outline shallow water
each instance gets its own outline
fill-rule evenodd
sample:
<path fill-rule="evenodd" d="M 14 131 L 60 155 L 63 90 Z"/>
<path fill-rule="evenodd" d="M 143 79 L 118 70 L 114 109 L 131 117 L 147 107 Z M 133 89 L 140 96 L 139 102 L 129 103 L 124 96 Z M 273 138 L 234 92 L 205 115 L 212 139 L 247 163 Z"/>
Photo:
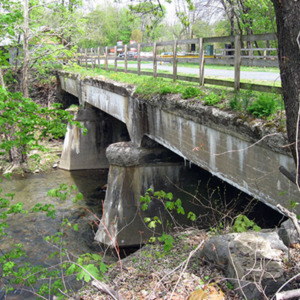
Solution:
<path fill-rule="evenodd" d="M 22 243 L 28 258 L 23 258 L 19 260 L 19 264 L 28 261 L 35 265 L 41 265 L 48 266 L 57 263 L 57 259 L 49 259 L 49 255 L 54 251 L 58 251 L 51 244 L 44 241 L 44 237 L 52 235 L 61 230 L 60 224 L 63 218 L 67 218 L 72 225 L 79 224 L 79 231 L 67 230 L 64 233 L 63 238 L 71 256 L 77 256 L 83 253 L 91 252 L 102 253 L 102 249 L 93 240 L 93 233 L 92 224 L 97 218 L 94 216 L 101 217 L 102 207 L 102 200 L 104 200 L 105 192 L 100 188 L 106 183 L 107 177 L 107 171 L 101 170 L 71 171 L 56 170 L 49 173 L 39 174 L 31 174 L 24 176 L 16 176 L 9 180 L 4 180 L 1 184 L 4 193 L 15 193 L 15 196 L 11 203 L 24 202 L 24 209 L 28 210 L 33 207 L 36 203 L 50 203 L 55 205 L 56 213 L 56 219 L 46 217 L 45 213 L 35 213 L 11 215 L 7 221 L 9 228 L 6 232 L 10 235 L 1 240 L 0 249 L 2 253 L 7 253 L 11 248 L 11 244 Z M 83 199 L 74 204 L 71 198 L 63 201 L 47 196 L 47 192 L 51 189 L 58 188 L 61 183 L 78 186 L 78 191 L 83 194 Z M 32 293 L 24 293 L 20 289 L 16 289 L 11 295 L 7 295 L 6 299 L 36 299 Z M 77 289 L 82 285 L 72 279 L 68 284 L 70 288 Z M 0 292 L 0 300 L 5 299 L 4 292 Z"/>

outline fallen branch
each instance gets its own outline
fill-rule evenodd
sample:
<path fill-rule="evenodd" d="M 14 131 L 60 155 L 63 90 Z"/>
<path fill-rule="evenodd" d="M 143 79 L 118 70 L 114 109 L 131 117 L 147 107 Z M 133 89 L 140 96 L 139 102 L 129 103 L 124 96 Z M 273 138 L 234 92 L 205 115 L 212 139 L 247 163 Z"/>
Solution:
<path fill-rule="evenodd" d="M 300 240 L 300 228 L 296 214 L 283 207 L 282 205 L 278 204 L 277 207 L 282 213 L 292 220 L 293 223 L 297 231 L 298 235 L 298 240 Z"/>
<path fill-rule="evenodd" d="M 284 291 L 276 294 L 276 300 L 283 300 L 292 298 L 296 297 L 300 297 L 300 289 L 294 289 L 296 290 Z"/>

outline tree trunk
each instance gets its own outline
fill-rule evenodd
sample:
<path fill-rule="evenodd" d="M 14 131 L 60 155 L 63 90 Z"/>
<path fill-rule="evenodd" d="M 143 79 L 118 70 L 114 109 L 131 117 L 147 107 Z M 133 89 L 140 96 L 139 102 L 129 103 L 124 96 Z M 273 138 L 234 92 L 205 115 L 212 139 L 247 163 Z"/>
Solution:
<path fill-rule="evenodd" d="M 3 76 L 2 70 L 0 67 L 0 84 L 5 90 L 5 84 Z"/>
<path fill-rule="evenodd" d="M 297 167 L 297 174 L 300 175 L 299 164 L 299 143 L 297 142 L 299 139 L 299 124 L 298 120 L 299 112 L 300 90 L 300 50 L 297 42 L 297 38 L 300 32 L 300 0 L 271 0 L 275 9 L 277 27 L 278 43 L 278 55 L 281 79 L 282 83 L 283 97 L 285 105 L 286 115 L 286 124 L 289 143 L 291 144 L 290 148 Z"/>
<path fill-rule="evenodd" d="M 21 90 L 23 94 L 24 97 L 28 98 L 29 96 L 29 11 L 28 0 L 24 0 L 24 15 L 23 13 L 24 18 L 23 29 L 24 33 L 23 48 L 23 60 L 22 77 Z"/>
<path fill-rule="evenodd" d="M 15 166 L 19 166 L 26 161 L 25 147 L 21 146 L 17 147 L 14 147 L 9 151 L 10 159 L 13 165 Z"/>

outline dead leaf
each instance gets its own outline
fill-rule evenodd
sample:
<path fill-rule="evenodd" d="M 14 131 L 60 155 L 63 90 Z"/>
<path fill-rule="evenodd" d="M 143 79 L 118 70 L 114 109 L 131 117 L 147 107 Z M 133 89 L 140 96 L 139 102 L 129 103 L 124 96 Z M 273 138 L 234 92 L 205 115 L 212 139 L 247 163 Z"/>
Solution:
<path fill-rule="evenodd" d="M 188 299 L 189 300 L 225 300 L 225 296 L 224 294 L 217 285 L 213 283 L 206 286 L 202 289 L 197 290 L 191 293 Z"/>

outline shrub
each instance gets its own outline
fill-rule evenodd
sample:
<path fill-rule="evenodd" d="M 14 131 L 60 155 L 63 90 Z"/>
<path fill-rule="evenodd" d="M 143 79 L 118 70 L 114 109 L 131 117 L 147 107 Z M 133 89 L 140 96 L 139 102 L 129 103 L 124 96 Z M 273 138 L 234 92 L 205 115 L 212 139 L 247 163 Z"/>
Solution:
<path fill-rule="evenodd" d="M 258 97 L 258 99 L 251 104 L 248 108 L 247 111 L 253 115 L 259 117 L 265 117 L 269 116 L 275 112 L 277 108 L 278 104 L 278 100 L 274 99 L 273 95 L 265 93 L 261 93 Z"/>
<path fill-rule="evenodd" d="M 220 101 L 221 103 L 222 97 L 218 95 L 213 92 L 211 92 L 211 93 L 203 98 L 204 102 L 204 105 L 212 106 L 219 103 Z"/>
<path fill-rule="evenodd" d="M 200 89 L 195 87 L 190 87 L 192 86 L 188 87 L 187 87 L 182 94 L 182 98 L 185 99 L 192 98 L 196 97 L 202 93 Z"/>

